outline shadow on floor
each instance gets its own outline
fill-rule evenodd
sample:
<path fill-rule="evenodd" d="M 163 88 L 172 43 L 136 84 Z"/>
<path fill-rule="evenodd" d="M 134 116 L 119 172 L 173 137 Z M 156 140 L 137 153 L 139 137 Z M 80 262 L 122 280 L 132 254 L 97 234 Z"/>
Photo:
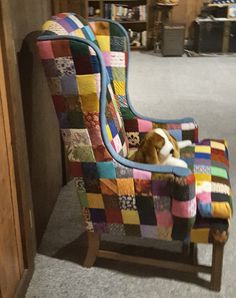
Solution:
<path fill-rule="evenodd" d="M 187 273 L 144 265 L 134 264 L 99 258 L 97 258 L 94 266 L 97 267 L 120 272 L 127 275 L 131 275 L 144 278 L 157 277 L 168 279 L 173 279 L 179 281 L 196 284 L 202 287 L 209 289 L 210 283 L 207 279 L 200 277 L 195 273 Z M 147 257 L 157 259 L 180 262 L 190 264 L 197 263 L 197 251 L 194 258 L 187 257 L 180 253 L 175 253 L 153 248 L 135 246 L 131 245 L 126 245 L 102 240 L 100 249 L 110 250 L 129 255 Z M 87 252 L 87 240 L 86 233 L 83 233 L 75 240 L 59 250 L 53 257 L 59 259 L 66 260 L 82 266 Z"/>

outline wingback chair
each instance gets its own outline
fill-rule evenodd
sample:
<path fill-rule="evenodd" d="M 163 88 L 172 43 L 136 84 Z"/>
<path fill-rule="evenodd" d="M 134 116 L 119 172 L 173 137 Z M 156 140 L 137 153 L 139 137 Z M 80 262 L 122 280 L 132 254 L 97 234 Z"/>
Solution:
<path fill-rule="evenodd" d="M 192 118 L 168 121 L 151 119 L 140 115 L 134 110 L 129 100 L 127 84 L 129 57 L 129 40 L 126 32 L 120 24 L 106 19 L 91 19 L 87 21 L 73 13 L 61 13 L 50 18 L 43 26 L 43 33 L 38 39 L 39 53 L 48 81 L 68 159 L 70 173 L 74 178 L 89 242 L 87 255 L 83 266 L 92 267 L 97 257 L 108 258 L 157 266 L 190 272 L 203 272 L 211 274 L 211 290 L 220 291 L 223 253 L 223 248 L 228 236 L 229 220 L 232 214 L 231 191 L 228 170 L 228 152 L 226 142 L 222 140 L 209 139 L 198 142 L 198 126 Z M 173 262 L 129 256 L 99 249 L 100 234 L 109 233 L 118 236 L 129 236 L 176 241 L 187 243 L 213 243 L 212 266 L 186 264 L 181 266 Z M 156 127 L 165 128 L 178 140 L 190 140 L 195 144 L 182 150 L 181 157 L 188 163 L 188 169 L 184 168 L 136 163 L 128 159 L 131 153 L 135 150 L 148 131 Z"/>

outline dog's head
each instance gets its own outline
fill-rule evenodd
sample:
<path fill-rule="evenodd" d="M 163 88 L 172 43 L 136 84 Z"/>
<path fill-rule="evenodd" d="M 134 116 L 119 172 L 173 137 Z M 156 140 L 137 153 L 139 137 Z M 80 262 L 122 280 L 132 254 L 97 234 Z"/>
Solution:
<path fill-rule="evenodd" d="M 161 163 L 170 155 L 174 157 L 179 158 L 180 157 L 178 145 L 175 139 L 171 136 L 167 130 L 163 129 L 157 128 L 148 133 L 143 140 L 140 145 L 140 150 L 136 155 L 136 161 L 148 163 L 160 164 Z"/>

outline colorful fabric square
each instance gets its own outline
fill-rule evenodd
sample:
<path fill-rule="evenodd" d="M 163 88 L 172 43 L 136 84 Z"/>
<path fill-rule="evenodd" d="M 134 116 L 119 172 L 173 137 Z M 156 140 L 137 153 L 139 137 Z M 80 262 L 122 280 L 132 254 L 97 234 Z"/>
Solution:
<path fill-rule="evenodd" d="M 221 140 L 203 140 L 202 142 L 190 147 L 183 149 L 180 156 L 187 162 L 189 167 L 192 168 L 196 182 L 196 194 L 198 210 L 202 217 L 209 217 L 227 219 L 231 218 L 232 214 L 232 206 L 231 189 L 229 179 L 229 173 L 228 150 L 225 141 Z"/>
<path fill-rule="evenodd" d="M 39 52 L 48 81 L 61 130 L 62 136 L 67 154 L 70 173 L 74 178 L 77 192 L 80 202 L 85 226 L 88 231 L 166 240 L 190 240 L 194 242 L 210 242 L 216 237 L 221 237 L 228 229 L 228 220 L 232 214 L 231 191 L 228 173 L 228 156 L 226 142 L 215 140 L 207 140 L 182 150 L 182 157 L 187 163 L 193 174 L 186 177 L 177 177 L 173 174 L 163 174 L 149 172 L 127 167 L 119 163 L 112 157 L 103 141 L 100 122 L 101 80 L 102 76 L 107 76 L 106 95 L 106 133 L 113 149 L 123 157 L 127 159 L 129 152 L 137 148 L 147 132 L 158 127 L 167 129 L 177 140 L 189 139 L 196 143 L 198 139 L 198 128 L 196 123 L 159 123 L 139 118 L 133 112 L 127 103 L 127 91 L 128 41 L 124 32 L 116 23 L 106 20 L 92 20 L 88 23 L 82 18 L 70 13 L 62 13 L 53 17 L 43 25 L 44 32 L 38 42 Z M 99 47 L 107 69 L 107 73 L 102 73 L 100 59 L 93 47 L 77 39 L 71 38 L 74 36 L 91 41 Z"/>

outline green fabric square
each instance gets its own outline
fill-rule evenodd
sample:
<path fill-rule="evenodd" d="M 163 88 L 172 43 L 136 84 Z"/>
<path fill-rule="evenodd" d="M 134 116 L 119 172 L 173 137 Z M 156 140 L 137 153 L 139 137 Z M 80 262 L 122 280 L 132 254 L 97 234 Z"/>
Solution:
<path fill-rule="evenodd" d="M 217 167 L 213 167 L 212 165 L 211 170 L 211 174 L 214 176 L 221 177 L 227 179 L 228 179 L 228 175 L 226 170 L 222 168 Z"/>
<path fill-rule="evenodd" d="M 130 120 L 135 118 L 135 116 L 132 112 L 128 107 L 120 107 L 120 110 L 124 120 Z"/>
<path fill-rule="evenodd" d="M 103 178 L 114 179 L 116 178 L 116 173 L 115 168 L 113 162 L 98 162 L 97 165 L 98 172 L 99 174 L 99 178 Z"/>
<path fill-rule="evenodd" d="M 81 206 L 82 207 L 88 208 L 87 194 L 82 192 L 78 192 L 78 194 Z"/>
<path fill-rule="evenodd" d="M 114 23 L 110 23 L 110 35 L 113 36 L 124 36 L 124 33 L 118 25 Z"/>
<path fill-rule="evenodd" d="M 76 128 L 81 129 L 85 128 L 83 114 L 82 112 L 72 111 L 70 112 L 68 112 L 68 121 L 71 129 L 72 128 Z"/>
<path fill-rule="evenodd" d="M 93 147 L 87 146 L 81 146 L 83 147 L 78 147 L 73 150 L 73 155 L 74 159 L 83 162 L 95 162 L 95 159 L 94 154 L 92 148 Z"/>
<path fill-rule="evenodd" d="M 125 72 L 125 68 L 121 67 L 114 67 L 113 66 L 112 71 L 113 80 L 125 82 L 126 81 Z"/>
<path fill-rule="evenodd" d="M 71 40 L 70 41 L 70 46 L 71 52 L 73 57 L 75 57 L 79 55 L 80 56 L 88 56 L 90 55 L 89 50 L 89 49 L 88 45 L 82 43 L 77 41 Z"/>

